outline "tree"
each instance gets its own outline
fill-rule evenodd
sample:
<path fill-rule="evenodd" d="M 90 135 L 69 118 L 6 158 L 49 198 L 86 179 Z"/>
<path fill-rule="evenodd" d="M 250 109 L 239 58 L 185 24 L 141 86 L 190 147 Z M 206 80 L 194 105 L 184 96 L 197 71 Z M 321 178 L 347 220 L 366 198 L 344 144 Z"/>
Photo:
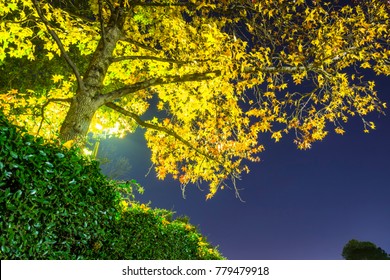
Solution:
<path fill-rule="evenodd" d="M 71 71 L 52 74 L 51 88 L 19 90 L 11 87 L 2 90 L 2 109 L 19 124 L 26 126 L 30 131 L 48 138 L 58 136 L 61 141 L 83 142 L 88 131 L 95 132 L 101 128 L 122 135 L 138 126 L 146 129 L 145 134 L 158 177 L 162 179 L 170 174 L 181 182 L 183 189 L 188 183 L 209 182 L 209 199 L 231 179 L 232 184 L 244 172 L 249 172 L 246 161 L 259 161 L 258 153 L 265 149 L 259 140 L 259 135 L 268 134 L 276 141 L 291 131 L 295 133 L 295 142 L 300 149 L 308 149 L 313 142 L 323 139 L 328 133 L 329 126 L 334 125 L 335 133 L 344 134 L 344 124 L 353 116 L 360 116 L 366 133 L 376 125 L 365 118 L 368 113 L 376 111 L 381 113 L 386 106 L 377 96 L 374 81 L 365 81 L 360 70 L 372 70 L 377 74 L 389 75 L 389 5 L 383 0 L 363 1 L 353 5 L 336 6 L 324 1 L 284 0 L 226 0 L 222 1 L 204 0 L 98 0 L 80 1 L 60 0 L 42 1 L 0 0 L 1 34 L 0 61 L 6 69 L 13 58 L 35 60 L 44 53 L 48 65 L 56 56 L 61 56 Z M 140 117 L 149 109 L 156 116 L 146 120 Z"/>
<path fill-rule="evenodd" d="M 344 247 L 342 253 L 343 258 L 347 260 L 390 260 L 390 256 L 381 248 L 370 242 L 362 241 L 364 242 L 353 239 L 352 238 Z"/>

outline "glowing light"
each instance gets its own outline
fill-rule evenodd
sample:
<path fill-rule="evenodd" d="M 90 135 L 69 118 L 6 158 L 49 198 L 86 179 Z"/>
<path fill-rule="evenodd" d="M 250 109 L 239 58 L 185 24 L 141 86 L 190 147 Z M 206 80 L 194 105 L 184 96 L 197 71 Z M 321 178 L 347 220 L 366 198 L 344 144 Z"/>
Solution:
<path fill-rule="evenodd" d="M 109 135 L 118 135 L 119 133 L 119 128 L 120 124 L 117 122 L 113 128 L 110 128 L 106 130 L 106 134 Z"/>
<path fill-rule="evenodd" d="M 92 151 L 86 148 L 84 148 L 83 151 L 84 154 L 90 156 L 88 155 L 92 155 Z"/>

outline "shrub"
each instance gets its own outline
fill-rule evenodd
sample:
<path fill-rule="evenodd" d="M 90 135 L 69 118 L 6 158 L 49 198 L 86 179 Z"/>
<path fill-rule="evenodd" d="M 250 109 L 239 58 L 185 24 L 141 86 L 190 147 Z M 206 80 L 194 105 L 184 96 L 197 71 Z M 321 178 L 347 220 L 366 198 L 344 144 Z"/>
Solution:
<path fill-rule="evenodd" d="M 120 194 L 127 193 L 131 195 L 132 188 L 139 186 L 133 181 L 128 184 L 119 184 L 106 178 L 100 171 L 98 163 L 82 156 L 77 148 L 68 149 L 53 143 L 44 143 L 43 139 L 31 136 L 22 129 L 10 124 L 0 111 L 0 259 L 222 259 L 221 255 L 188 223 L 170 220 L 171 212 L 160 209 L 153 210 L 144 205 L 132 202 L 130 207 Z"/>
<path fill-rule="evenodd" d="M 42 139 L 36 138 L 9 124 L 3 115 L 0 115 L 0 207 L 1 211 L 0 222 L 1 234 L 0 241 L 2 258 L 21 259 L 81 259 L 93 257 L 90 245 L 99 242 L 107 243 L 106 238 L 112 229 L 112 220 L 117 212 L 116 207 L 115 194 L 113 187 L 99 171 L 98 163 L 79 156 L 78 149 L 67 149 L 54 144 L 44 143 Z"/>
<path fill-rule="evenodd" d="M 150 209 L 147 205 L 135 203 L 128 205 L 122 202 L 123 207 L 122 212 L 121 226 L 119 227 L 119 231 L 115 255 L 122 259 L 180 259 L 184 260 L 195 259 L 223 259 L 219 252 L 209 244 L 203 236 L 197 231 L 195 227 L 186 222 L 179 220 L 172 220 L 173 213 L 164 209 Z"/>

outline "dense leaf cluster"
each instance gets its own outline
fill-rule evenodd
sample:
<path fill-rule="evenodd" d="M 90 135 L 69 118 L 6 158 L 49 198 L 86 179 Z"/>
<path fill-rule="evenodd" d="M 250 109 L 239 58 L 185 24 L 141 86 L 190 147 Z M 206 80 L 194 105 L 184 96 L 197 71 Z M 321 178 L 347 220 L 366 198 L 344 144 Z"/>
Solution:
<path fill-rule="evenodd" d="M 390 255 L 386 253 L 383 249 L 377 246 L 371 242 L 365 241 L 359 241 L 352 238 L 344 247 L 342 253 L 343 258 L 347 260 L 390 260 Z"/>
<path fill-rule="evenodd" d="M 80 156 L 79 152 L 75 147 L 69 150 L 54 143 L 44 143 L 42 139 L 31 136 L 21 129 L 9 124 L 4 115 L 0 113 L 0 251 L 0 259 L 221 259 L 221 255 L 189 224 L 171 219 L 172 213 L 164 210 L 153 210 L 144 205 L 124 201 L 119 193 L 130 192 L 132 185 L 119 185 L 102 175 L 97 162 Z"/>
<path fill-rule="evenodd" d="M 203 236 L 201 236 L 195 227 L 180 219 L 172 220 L 172 212 L 162 209 L 152 209 L 142 204 L 132 204 L 131 207 L 127 207 L 123 210 L 119 235 L 121 238 L 116 247 L 117 258 L 122 259 L 199 259 L 207 260 L 218 259 L 223 259 L 219 252 L 209 244 Z"/>

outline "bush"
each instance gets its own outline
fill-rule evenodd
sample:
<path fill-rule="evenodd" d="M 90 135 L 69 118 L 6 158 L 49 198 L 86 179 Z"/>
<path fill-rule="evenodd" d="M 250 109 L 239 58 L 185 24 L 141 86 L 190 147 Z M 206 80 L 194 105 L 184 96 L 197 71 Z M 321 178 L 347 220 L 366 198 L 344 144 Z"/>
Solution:
<path fill-rule="evenodd" d="M 179 220 L 172 220 L 173 213 L 164 209 L 150 209 L 147 205 L 134 203 L 128 205 L 122 202 L 122 217 L 117 242 L 115 255 L 120 259 L 180 259 L 184 260 L 197 259 L 223 259 L 219 252 L 209 244 L 203 236 L 197 231 L 195 227 L 186 222 Z"/>
<path fill-rule="evenodd" d="M 120 195 L 131 190 L 134 185 L 118 184 L 102 175 L 97 162 L 81 156 L 79 150 L 75 148 L 68 149 L 52 143 L 44 143 L 43 139 L 33 137 L 20 128 L 11 125 L 0 111 L 0 259 L 222 259 L 221 255 L 205 241 L 203 237 L 188 223 L 169 220 L 173 213 L 160 209 L 152 210 L 146 206 L 132 202 L 130 206 Z"/>
<path fill-rule="evenodd" d="M 79 259 L 90 258 L 94 256 L 90 246 L 98 242 L 108 243 L 106 237 L 111 234 L 113 218 L 117 212 L 116 207 L 116 198 L 113 187 L 99 171 L 98 163 L 79 156 L 77 149 L 66 149 L 54 144 L 44 144 L 42 139 L 38 139 L 9 124 L 3 115 L 0 115 L 0 206 L 1 212 L 0 222 L 1 234 L 0 241 L 2 258 L 13 259 Z"/>

